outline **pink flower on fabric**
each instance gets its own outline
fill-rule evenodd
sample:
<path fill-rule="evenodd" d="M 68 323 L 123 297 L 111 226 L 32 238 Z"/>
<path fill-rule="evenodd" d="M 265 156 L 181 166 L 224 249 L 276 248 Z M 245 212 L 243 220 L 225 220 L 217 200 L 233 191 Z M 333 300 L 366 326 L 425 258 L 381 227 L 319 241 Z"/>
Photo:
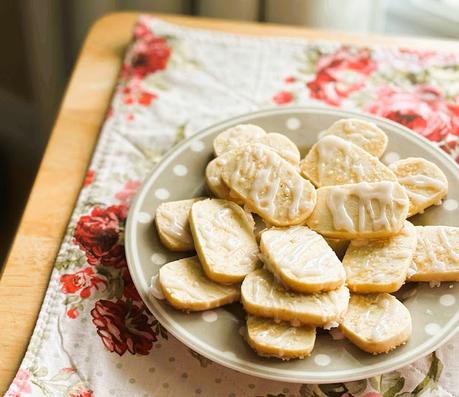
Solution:
<path fill-rule="evenodd" d="M 371 73 L 377 69 L 377 64 L 371 57 L 370 50 L 363 48 L 356 49 L 348 47 L 342 47 L 332 54 L 323 56 L 318 62 L 316 68 L 316 75 L 314 79 L 307 83 L 312 98 L 320 100 L 330 105 L 339 106 L 343 99 L 347 98 L 351 93 L 360 89 L 364 86 L 367 78 Z"/>
<path fill-rule="evenodd" d="M 448 102 L 437 88 L 425 85 L 408 88 L 403 88 L 391 86 L 380 87 L 376 93 L 376 99 L 371 103 L 365 106 L 364 110 L 377 115 L 382 116 L 397 122 L 411 129 L 433 141 L 441 141 L 449 135 L 459 136 L 459 102 Z"/>
<path fill-rule="evenodd" d="M 273 102 L 277 104 L 278 105 L 283 105 L 292 102 L 294 99 L 294 97 L 292 93 L 286 91 L 282 91 L 278 93 L 272 98 Z"/>
<path fill-rule="evenodd" d="M 137 190 L 140 185 L 140 181 L 136 180 L 129 180 L 124 184 L 123 189 L 119 192 L 115 194 L 115 198 L 125 205 L 129 205 L 133 196 L 134 196 L 137 191 Z"/>
<path fill-rule="evenodd" d="M 29 371 L 25 369 L 19 369 L 8 391 L 4 397 L 20 397 L 22 393 L 31 394 L 32 390 L 30 382 L 31 375 Z"/>

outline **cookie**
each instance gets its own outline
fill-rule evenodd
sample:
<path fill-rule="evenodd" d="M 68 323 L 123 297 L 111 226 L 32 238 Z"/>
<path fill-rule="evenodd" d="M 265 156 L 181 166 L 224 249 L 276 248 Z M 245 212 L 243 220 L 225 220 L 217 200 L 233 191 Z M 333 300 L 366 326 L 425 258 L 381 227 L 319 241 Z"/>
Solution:
<path fill-rule="evenodd" d="M 441 203 L 441 199 L 448 193 L 448 182 L 446 177 L 439 167 L 435 164 L 422 158 L 407 158 L 390 163 L 389 167 L 394 173 L 398 179 L 399 183 L 404 187 L 409 198 L 410 204 L 408 215 L 409 217 L 418 213 L 423 213 L 426 208 L 432 205 Z"/>
<path fill-rule="evenodd" d="M 248 314 L 247 321 L 247 332 L 246 339 L 248 343 L 259 355 L 267 357 L 274 357 L 286 360 L 297 358 L 301 359 L 309 356 L 313 349 L 316 336 L 316 331 L 314 327 L 306 326 L 293 327 L 289 322 L 276 322 L 271 319 L 256 317 Z"/>
<path fill-rule="evenodd" d="M 230 201 L 218 199 L 207 199 L 193 204 L 190 215 L 190 224 L 196 250 L 204 271 L 208 278 L 214 281 L 224 283 L 234 283 L 242 281 L 246 274 L 256 269 L 259 263 L 258 257 L 259 251 L 253 232 L 253 225 L 247 217 L 247 213 L 238 205 Z"/>
<path fill-rule="evenodd" d="M 250 143 L 255 142 L 268 134 L 260 127 L 250 124 L 242 124 L 230 128 L 222 132 L 214 139 L 213 144 L 214 152 L 217 157 L 224 153 L 231 150 Z"/>
<path fill-rule="evenodd" d="M 411 337 L 412 325 L 410 313 L 406 307 L 392 295 L 385 293 L 380 294 L 358 295 L 351 295 L 348 311 L 340 325 L 340 329 L 348 339 L 364 351 L 375 354 L 386 353 L 403 344 Z"/>
<path fill-rule="evenodd" d="M 266 134 L 260 127 L 248 124 L 249 125 L 240 125 L 231 128 L 223 132 L 216 137 L 214 141 L 214 151 L 217 157 L 226 152 L 251 143 L 258 143 L 266 145 L 276 152 L 283 158 L 294 166 L 298 166 L 300 159 L 300 153 L 296 145 L 289 139 L 285 135 L 277 133 L 270 133 Z"/>
<path fill-rule="evenodd" d="M 405 225 L 400 233 L 391 237 L 382 239 L 375 239 L 363 241 L 353 240 L 349 246 L 343 259 L 343 263 L 346 273 L 347 286 L 351 292 L 362 293 L 374 293 L 385 292 L 390 293 L 399 290 L 405 281 L 408 269 L 412 261 L 416 246 L 417 237 L 416 234 L 416 228 L 409 222 L 405 220 Z"/>
<path fill-rule="evenodd" d="M 442 282 L 440 281 L 459 281 L 459 227 L 439 226 L 416 226 L 417 238 L 417 244 L 413 260 L 413 266 L 408 281 Z"/>
<path fill-rule="evenodd" d="M 341 119 L 332 124 L 327 130 L 323 131 L 319 134 L 319 139 L 329 135 L 334 135 L 349 141 L 358 146 L 370 154 L 379 158 L 383 154 L 387 147 L 388 139 L 384 131 L 371 122 L 360 119 L 352 118 L 347 119 Z"/>
<path fill-rule="evenodd" d="M 169 249 L 173 251 L 188 251 L 194 249 L 194 244 L 191 233 L 188 219 L 192 204 L 204 198 L 194 198 L 192 199 L 162 203 L 157 208 L 155 217 L 155 221 L 160 241 Z"/>
<path fill-rule="evenodd" d="M 320 293 L 309 294 L 297 293 L 287 289 L 283 285 L 276 281 L 272 273 L 265 269 L 259 269 L 247 275 L 242 284 L 241 289 L 242 302 L 245 309 L 248 313 L 256 316 L 272 318 L 278 320 L 288 321 L 295 325 L 307 324 L 317 326 L 328 326 L 333 323 L 339 323 L 342 319 L 347 309 L 349 297 L 349 290 L 344 286 L 332 291 Z"/>
<path fill-rule="evenodd" d="M 317 191 L 317 203 L 311 215 L 306 222 L 310 228 L 327 237 L 347 239 L 358 239 L 388 237 L 399 232 L 402 228 L 408 212 L 409 201 L 404 189 L 396 182 L 383 181 L 379 182 L 342 185 L 321 187 Z"/>
<path fill-rule="evenodd" d="M 284 135 L 279 133 L 269 133 L 261 138 L 258 142 L 265 145 L 269 147 L 277 153 L 284 159 L 296 167 L 300 164 L 300 153 L 298 147 L 288 138 Z"/>
<path fill-rule="evenodd" d="M 325 239 L 327 243 L 333 250 L 339 259 L 342 259 L 344 256 L 348 246 L 349 246 L 350 241 L 349 240 L 334 238 L 325 237 Z"/>
<path fill-rule="evenodd" d="M 235 194 L 231 190 L 224 182 L 221 178 L 222 168 L 227 163 L 227 159 L 231 158 L 231 151 L 223 155 L 216 158 L 209 162 L 206 168 L 205 175 L 207 185 L 209 189 L 215 197 L 222 199 L 230 200 L 235 202 L 239 204 L 243 204 L 243 201 Z"/>
<path fill-rule="evenodd" d="M 258 144 L 251 144 L 231 151 L 231 156 L 227 157 L 221 176 L 226 185 L 238 195 L 252 211 L 259 215 L 268 223 L 277 226 L 288 226 L 303 223 L 313 210 L 316 199 L 316 193 L 313 185 L 302 177 L 295 168 L 276 153 L 264 145 Z"/>
<path fill-rule="evenodd" d="M 301 163 L 300 166 L 301 173 L 318 187 L 366 182 L 391 181 L 397 181 L 396 177 L 392 171 L 375 157 L 351 142 L 334 135 L 327 135 L 314 144 Z"/>
<path fill-rule="evenodd" d="M 345 280 L 345 273 L 341 262 L 322 236 L 305 226 L 294 226 L 286 229 L 272 228 L 262 233 L 260 243 L 260 250 L 262 254 L 262 259 L 266 267 L 289 288 L 297 292 L 310 293 L 333 290 L 343 285 Z"/>
<path fill-rule="evenodd" d="M 207 278 L 204 273 L 197 257 L 196 256 L 178 260 L 166 264 L 160 268 L 158 281 L 164 295 L 168 302 L 174 307 L 181 310 L 190 311 L 198 311 L 212 309 L 239 300 L 240 296 L 240 285 L 223 285 L 212 281 Z"/>

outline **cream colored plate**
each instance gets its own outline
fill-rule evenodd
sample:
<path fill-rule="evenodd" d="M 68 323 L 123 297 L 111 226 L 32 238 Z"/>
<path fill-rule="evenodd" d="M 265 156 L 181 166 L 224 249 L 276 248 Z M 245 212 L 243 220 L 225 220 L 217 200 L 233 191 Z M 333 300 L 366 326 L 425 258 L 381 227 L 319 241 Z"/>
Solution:
<path fill-rule="evenodd" d="M 241 337 L 239 330 L 244 324 L 244 313 L 239 303 L 211 311 L 212 315 L 198 313 L 186 314 L 174 309 L 165 302 L 151 297 L 148 292 L 151 278 L 163 263 L 192 254 L 170 252 L 161 245 L 156 232 L 152 215 L 159 204 L 164 201 L 191 198 L 205 193 L 204 170 L 212 155 L 212 141 L 218 133 L 236 124 L 249 123 L 259 125 L 268 131 L 283 132 L 299 146 L 303 156 L 308 147 L 317 141 L 317 134 L 338 119 L 348 117 L 359 117 L 376 122 L 389 136 L 388 149 L 381 159 L 388 161 L 411 156 L 423 157 L 436 163 L 449 179 L 450 191 L 443 205 L 428 209 L 424 214 L 411 218 L 414 224 L 422 224 L 459 226 L 459 169 L 453 160 L 422 138 L 396 123 L 362 114 L 332 109 L 307 107 L 265 110 L 237 117 L 206 129 L 172 149 L 156 167 L 140 189 L 129 213 L 126 232 L 126 251 L 131 274 L 138 291 L 153 314 L 172 334 L 192 349 L 212 360 L 230 368 L 256 376 L 283 381 L 307 383 L 327 383 L 347 381 L 365 378 L 404 366 L 436 349 L 450 337 L 459 324 L 459 286 L 453 283 L 445 283 L 436 289 L 424 284 L 407 285 L 398 295 L 409 309 L 413 318 L 413 334 L 411 340 L 404 346 L 386 355 L 373 356 L 363 352 L 345 340 L 334 341 L 328 334 L 318 334 L 315 348 L 311 356 L 304 360 L 294 360 L 287 362 L 257 356 Z"/>

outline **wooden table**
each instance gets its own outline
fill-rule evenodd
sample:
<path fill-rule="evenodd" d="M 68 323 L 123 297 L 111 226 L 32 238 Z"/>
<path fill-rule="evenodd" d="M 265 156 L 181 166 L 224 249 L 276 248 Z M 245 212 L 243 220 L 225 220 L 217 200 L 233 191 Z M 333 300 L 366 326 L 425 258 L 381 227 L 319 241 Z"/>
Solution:
<path fill-rule="evenodd" d="M 117 77 L 124 51 L 130 40 L 132 27 L 137 17 L 137 13 L 115 13 L 100 19 L 92 28 L 86 40 L 69 84 L 42 162 L 0 281 L 0 394 L 4 393 L 15 374 L 27 347 L 48 283 L 55 257 L 82 184 Z M 335 40 L 363 44 L 395 44 L 405 46 L 459 51 L 459 42 L 390 37 L 362 36 L 267 24 L 246 23 L 190 17 L 157 15 L 170 22 L 193 27 L 248 34 L 299 37 L 312 39 Z"/>

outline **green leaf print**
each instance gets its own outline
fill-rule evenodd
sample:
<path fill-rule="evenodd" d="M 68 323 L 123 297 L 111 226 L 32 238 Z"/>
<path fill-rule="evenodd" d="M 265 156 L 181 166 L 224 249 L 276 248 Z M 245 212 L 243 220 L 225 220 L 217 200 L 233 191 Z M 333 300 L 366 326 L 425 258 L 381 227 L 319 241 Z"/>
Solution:
<path fill-rule="evenodd" d="M 328 397 L 342 397 L 340 396 L 349 390 L 346 387 L 343 383 L 338 383 L 334 384 L 329 384 L 319 385 L 319 389 Z"/>
<path fill-rule="evenodd" d="M 381 377 L 380 387 L 380 391 L 383 395 L 383 397 L 395 397 L 396 393 L 402 390 L 405 382 L 404 378 L 400 376 L 399 372 L 394 371 L 389 373 L 383 374 Z"/>
<path fill-rule="evenodd" d="M 441 375 L 443 369 L 443 365 L 434 352 L 431 356 L 432 360 L 428 372 L 424 378 L 416 387 L 410 394 L 414 397 L 419 396 L 425 391 L 437 385 L 439 379 Z"/>

